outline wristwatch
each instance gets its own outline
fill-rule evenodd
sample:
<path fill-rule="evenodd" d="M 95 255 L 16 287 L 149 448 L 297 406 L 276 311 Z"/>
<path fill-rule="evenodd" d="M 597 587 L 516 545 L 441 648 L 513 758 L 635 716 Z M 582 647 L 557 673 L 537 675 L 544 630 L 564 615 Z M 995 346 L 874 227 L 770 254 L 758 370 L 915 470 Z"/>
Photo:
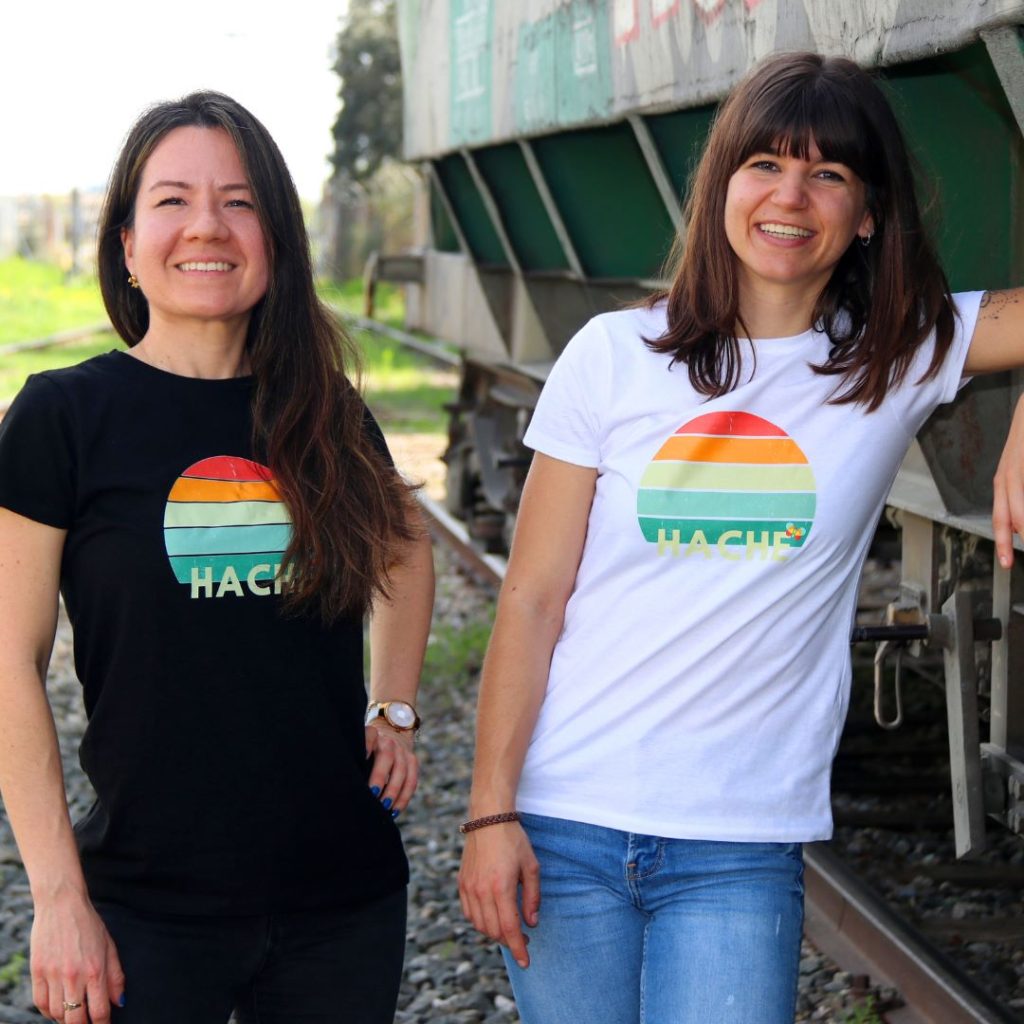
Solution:
<path fill-rule="evenodd" d="M 400 732 L 415 732 L 420 728 L 421 720 L 415 709 L 410 703 L 400 700 L 391 701 L 371 701 L 367 708 L 364 724 L 368 725 L 377 718 L 382 717 L 388 725 Z"/>

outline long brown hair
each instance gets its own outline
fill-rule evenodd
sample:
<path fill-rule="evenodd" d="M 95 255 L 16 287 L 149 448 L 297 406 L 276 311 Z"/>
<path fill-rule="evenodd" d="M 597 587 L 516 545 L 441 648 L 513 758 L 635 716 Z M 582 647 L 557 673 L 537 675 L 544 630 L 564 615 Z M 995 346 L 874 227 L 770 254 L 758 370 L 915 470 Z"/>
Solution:
<path fill-rule="evenodd" d="M 715 398 L 733 389 L 740 379 L 740 352 L 736 331 L 741 326 L 736 259 L 724 232 L 725 200 L 729 179 L 747 158 L 758 152 L 777 152 L 805 159 L 814 143 L 826 160 L 846 164 L 865 184 L 868 209 L 874 220 L 874 236 L 866 247 L 854 240 L 840 259 L 815 305 L 812 322 L 832 340 L 829 357 L 814 371 L 843 379 L 833 402 L 859 402 L 872 411 L 882 403 L 889 388 L 904 380 L 915 354 L 934 328 L 937 337 L 927 376 L 936 374 L 952 342 L 954 306 L 946 279 L 922 223 L 910 158 L 893 110 L 874 79 L 850 60 L 808 53 L 774 55 L 756 67 L 730 94 L 717 114 L 687 199 L 685 236 L 678 237 L 669 259 L 671 287 L 651 297 L 649 303 L 667 302 L 668 330 L 646 344 L 687 366 L 692 385 L 698 392 Z"/>
<path fill-rule="evenodd" d="M 159 142 L 176 127 L 193 126 L 224 130 L 234 142 L 248 178 L 268 254 L 269 289 L 252 311 L 246 342 L 255 382 L 253 402 L 254 449 L 269 465 L 292 518 L 292 537 L 282 563 L 290 579 L 285 607 L 316 611 L 326 623 L 365 612 L 376 593 L 386 593 L 397 544 L 417 536 L 409 488 L 367 435 L 364 404 L 347 371 L 356 364 L 353 343 L 316 296 L 307 237 L 298 195 L 281 153 L 262 123 L 233 99 L 215 92 L 199 92 L 148 109 L 130 130 L 111 175 L 100 225 L 98 262 L 101 290 L 112 324 L 130 348 L 140 341 L 149 327 L 148 305 L 141 291 L 128 287 L 121 232 L 133 224 L 136 198 L 144 166 Z"/>

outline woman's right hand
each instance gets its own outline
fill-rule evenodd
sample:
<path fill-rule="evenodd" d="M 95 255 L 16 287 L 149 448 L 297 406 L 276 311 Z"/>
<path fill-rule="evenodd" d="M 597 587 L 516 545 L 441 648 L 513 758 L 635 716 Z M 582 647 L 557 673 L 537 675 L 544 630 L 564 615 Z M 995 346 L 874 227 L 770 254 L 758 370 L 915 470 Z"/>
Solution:
<path fill-rule="evenodd" d="M 518 823 L 512 822 L 484 827 L 467 835 L 459 875 L 460 904 L 465 915 L 479 931 L 506 946 L 519 966 L 525 969 L 529 965 L 528 938 L 522 930 L 522 922 L 531 927 L 536 927 L 540 902 L 539 865 L 525 832 Z M 516 898 L 521 885 L 521 904 Z"/>
<path fill-rule="evenodd" d="M 66 1024 L 102 1024 L 110 1019 L 112 1004 L 123 1005 L 125 978 L 115 946 L 101 918 L 85 896 L 75 892 L 44 900 L 37 898 L 31 935 L 31 973 L 34 1004 L 45 1017 Z M 64 1001 L 81 1004 L 79 1008 L 64 1010 Z"/>

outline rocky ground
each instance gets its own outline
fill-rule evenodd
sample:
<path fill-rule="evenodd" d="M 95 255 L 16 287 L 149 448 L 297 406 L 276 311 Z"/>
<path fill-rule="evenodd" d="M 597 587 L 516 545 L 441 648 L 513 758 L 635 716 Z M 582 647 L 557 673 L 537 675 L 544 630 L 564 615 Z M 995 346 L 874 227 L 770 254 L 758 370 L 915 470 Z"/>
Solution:
<path fill-rule="evenodd" d="M 425 722 L 420 743 L 423 782 L 415 800 L 400 821 L 412 868 L 406 969 L 395 1021 L 407 1024 L 514 1024 L 519 1020 L 497 948 L 476 934 L 461 916 L 455 883 L 461 847 L 457 826 L 464 816 L 471 767 L 474 711 L 479 668 L 492 617 L 494 596 L 468 582 L 439 550 L 436 613 L 419 704 Z M 0 1024 L 20 1024 L 41 1019 L 32 1008 L 27 963 L 31 908 L 27 883 L 6 818 L 0 812 Z M 59 731 L 72 816 L 82 816 L 91 801 L 91 792 L 77 761 L 77 747 L 85 725 L 80 689 L 73 670 L 69 629 L 62 616 L 51 665 L 48 689 Z M 862 1009 L 867 998 L 886 998 L 888 993 L 866 992 L 805 942 L 802 959 L 797 1021 L 867 1024 L 876 1019 Z M 411 477 L 426 481 L 425 490 L 435 499 L 443 495 L 443 471 L 437 458 L 444 439 L 433 435 L 399 435 L 390 439 L 398 463 Z"/>
<path fill-rule="evenodd" d="M 440 551 L 437 611 L 421 696 L 423 784 L 401 823 L 412 869 L 407 960 L 396 1021 L 405 1024 L 514 1024 L 518 1019 L 497 948 L 477 935 L 462 918 L 457 899 L 456 879 L 461 843 L 456 827 L 464 815 L 472 752 L 472 727 L 478 671 L 492 614 L 493 596 L 471 585 Z M 0 816 L 0 1024 L 24 1024 L 41 1019 L 32 1009 L 26 962 L 31 910 L 27 884 L 6 819 Z M 84 813 L 92 797 L 77 762 L 77 746 L 85 724 L 78 683 L 74 676 L 67 623 L 62 618 L 52 661 L 48 688 L 60 734 L 69 798 L 74 816 Z M 806 945 L 803 958 L 798 1021 L 850 1022 L 858 993 L 851 991 L 852 980 Z"/>

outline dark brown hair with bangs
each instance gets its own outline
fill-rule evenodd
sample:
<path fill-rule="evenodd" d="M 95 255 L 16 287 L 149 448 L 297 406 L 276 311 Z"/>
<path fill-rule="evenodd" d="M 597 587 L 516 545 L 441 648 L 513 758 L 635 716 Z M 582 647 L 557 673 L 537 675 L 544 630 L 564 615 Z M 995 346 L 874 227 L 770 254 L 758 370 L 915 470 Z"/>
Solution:
<path fill-rule="evenodd" d="M 889 388 L 904 380 L 918 349 L 934 328 L 937 342 L 926 377 L 936 374 L 952 342 L 954 306 L 946 280 L 921 220 L 910 157 L 893 111 L 875 80 L 850 60 L 807 53 L 788 53 L 766 59 L 735 87 L 717 114 L 687 198 L 685 235 L 678 236 L 669 260 L 671 288 L 650 298 L 649 305 L 667 301 L 668 330 L 646 344 L 686 365 L 696 391 L 714 398 L 732 390 L 739 381 L 740 357 L 737 328 L 747 331 L 740 318 L 736 257 L 725 236 L 725 199 L 730 177 L 753 153 L 772 152 L 806 159 L 813 142 L 826 160 L 845 164 L 863 181 L 875 232 L 868 247 L 854 240 L 840 259 L 813 310 L 813 323 L 828 334 L 832 344 L 828 360 L 815 371 L 843 378 L 833 402 L 863 402 L 871 412 L 881 404 Z"/>
<path fill-rule="evenodd" d="M 364 404 L 349 375 L 356 359 L 353 346 L 330 311 L 321 304 L 315 292 L 309 248 L 299 197 L 280 151 L 262 123 L 236 101 L 217 92 L 200 92 L 150 108 L 131 128 L 111 175 L 99 230 L 99 279 L 105 304 L 114 327 L 130 348 L 148 331 L 149 313 L 143 290 L 129 288 L 120 232 L 133 224 L 137 193 L 146 162 L 163 137 L 176 128 L 190 126 L 224 130 L 233 140 L 247 175 L 267 250 L 270 274 L 267 292 L 251 313 L 246 344 L 255 379 L 253 402 L 254 450 L 269 464 L 292 518 L 292 538 L 283 560 L 290 579 L 285 606 L 317 613 L 325 623 L 364 613 L 376 593 L 386 594 L 398 544 L 416 537 L 419 527 L 409 488 L 367 435 Z"/>

